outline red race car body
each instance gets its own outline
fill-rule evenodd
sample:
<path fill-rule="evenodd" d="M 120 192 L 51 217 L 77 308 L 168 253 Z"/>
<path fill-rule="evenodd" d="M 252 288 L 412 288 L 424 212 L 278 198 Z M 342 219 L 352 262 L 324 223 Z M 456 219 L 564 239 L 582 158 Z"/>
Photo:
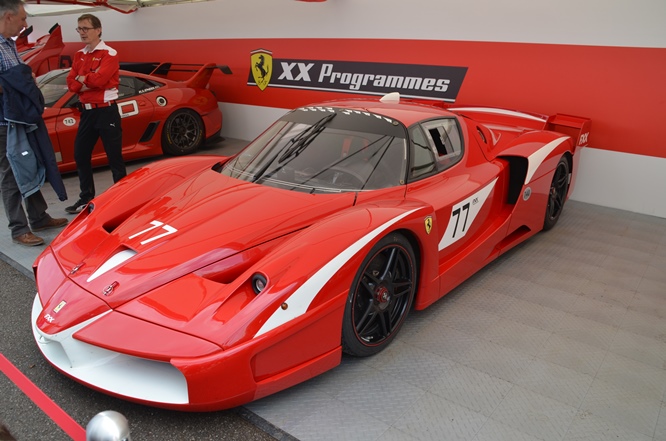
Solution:
<path fill-rule="evenodd" d="M 232 73 L 227 67 L 208 64 L 197 69 L 180 68 L 170 65 L 157 67 L 156 72 L 164 73 L 150 75 L 121 69 L 118 104 L 123 132 L 123 157 L 128 160 L 165 154 L 172 155 L 184 155 L 194 152 L 207 140 L 218 136 L 222 126 L 222 116 L 217 99 L 207 87 L 210 77 L 217 68 L 226 73 Z M 58 69 L 38 77 L 37 81 L 45 99 L 45 110 L 43 116 L 54 148 L 60 172 L 76 171 L 73 147 L 81 113 L 77 94 L 68 91 L 65 79 L 70 69 Z M 100 139 L 95 147 L 92 160 L 93 166 L 107 165 L 107 158 Z M 195 71 L 188 80 L 178 81 L 166 78 L 171 72 L 184 70 Z"/>
<path fill-rule="evenodd" d="M 380 100 L 349 100 L 302 107 L 287 113 L 235 157 L 198 156 L 157 161 L 136 171 L 93 200 L 44 251 L 34 264 L 38 293 L 33 303 L 32 324 L 37 345 L 50 363 L 65 374 L 96 390 L 140 403 L 182 410 L 213 410 L 233 407 L 265 396 L 311 378 L 339 364 L 343 352 L 364 357 L 383 350 L 398 333 L 410 309 L 427 307 L 502 253 L 557 222 L 572 186 L 581 146 L 587 143 L 589 119 L 562 115 L 550 117 L 490 108 L 433 106 L 402 102 L 393 94 Z"/>
<path fill-rule="evenodd" d="M 60 67 L 60 55 L 64 47 L 62 36 L 62 31 L 60 25 L 56 23 L 49 31 L 49 33 L 41 37 L 34 42 L 29 42 L 28 37 L 33 31 L 32 25 L 23 30 L 16 40 L 17 50 L 23 61 L 30 66 L 35 75 L 41 75 L 55 69 Z"/>

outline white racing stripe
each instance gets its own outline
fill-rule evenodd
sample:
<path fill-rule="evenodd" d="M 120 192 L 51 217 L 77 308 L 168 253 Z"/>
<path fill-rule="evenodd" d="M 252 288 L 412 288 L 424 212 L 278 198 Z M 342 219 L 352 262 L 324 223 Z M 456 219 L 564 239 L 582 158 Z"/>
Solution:
<path fill-rule="evenodd" d="M 455 112 L 478 112 L 501 115 L 524 118 L 545 123 L 548 120 L 545 118 L 537 117 L 537 116 L 521 112 L 504 109 L 495 108 L 479 107 L 457 107 L 453 108 L 449 108 L 450 111 Z"/>
<path fill-rule="evenodd" d="M 528 157 L 529 165 L 524 184 L 527 185 L 531 180 L 533 176 L 538 168 L 549 154 L 557 147 L 563 142 L 569 138 L 568 136 L 564 136 L 556 139 L 545 145 L 535 152 Z"/>
<path fill-rule="evenodd" d="M 304 314 L 307 310 L 314 299 L 323 287 L 338 271 L 345 263 L 367 244 L 394 224 L 418 209 L 413 209 L 398 216 L 386 222 L 361 238 L 339 254 L 320 269 L 309 279 L 300 286 L 285 302 L 289 304 L 289 308 L 285 310 L 279 307 L 271 316 L 256 334 L 254 337 L 257 337 Z"/>
<path fill-rule="evenodd" d="M 497 177 L 494 180 L 478 191 L 464 200 L 456 204 L 452 208 L 452 212 L 445 232 L 440 240 L 438 248 L 440 251 L 464 237 L 478 214 L 495 185 L 497 181 Z"/>
<path fill-rule="evenodd" d="M 138 253 L 132 250 L 124 250 L 114 255 L 109 259 L 94 272 L 87 280 L 87 282 L 90 282 L 103 274 L 107 272 L 126 261 Z"/>

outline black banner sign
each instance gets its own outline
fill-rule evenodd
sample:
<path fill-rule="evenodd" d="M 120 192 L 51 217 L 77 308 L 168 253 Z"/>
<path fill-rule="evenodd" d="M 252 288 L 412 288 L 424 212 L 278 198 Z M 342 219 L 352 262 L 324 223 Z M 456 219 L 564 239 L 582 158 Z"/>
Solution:
<path fill-rule="evenodd" d="M 467 67 L 461 67 L 341 61 L 303 60 L 272 59 L 270 51 L 259 50 L 252 52 L 250 72 L 247 85 L 255 85 L 263 90 L 267 87 L 275 87 L 363 94 L 382 95 L 392 92 L 398 92 L 405 97 L 442 100 L 451 102 L 455 101 L 467 71 Z"/>

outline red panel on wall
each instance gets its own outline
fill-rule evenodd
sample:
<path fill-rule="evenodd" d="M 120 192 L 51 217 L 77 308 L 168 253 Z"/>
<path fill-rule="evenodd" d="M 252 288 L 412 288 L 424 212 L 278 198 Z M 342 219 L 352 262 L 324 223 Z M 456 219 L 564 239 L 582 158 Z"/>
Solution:
<path fill-rule="evenodd" d="M 262 49 L 270 52 L 274 60 L 325 60 L 466 67 L 467 71 L 456 100 L 458 104 L 490 105 L 547 114 L 566 113 L 588 117 L 592 120 L 590 146 L 597 148 L 666 158 L 666 148 L 658 135 L 666 102 L 666 49 L 592 46 L 420 40 L 296 39 L 223 39 L 215 40 L 109 42 L 119 51 L 122 61 L 167 61 L 185 63 L 212 62 L 229 65 L 234 75 L 214 75 L 211 86 L 220 101 L 269 107 L 290 108 L 318 101 L 351 96 L 347 93 L 291 89 L 272 87 L 270 83 L 263 90 L 255 85 L 247 85 L 251 67 L 251 52 Z M 68 44 L 69 53 L 81 48 L 80 44 Z"/>

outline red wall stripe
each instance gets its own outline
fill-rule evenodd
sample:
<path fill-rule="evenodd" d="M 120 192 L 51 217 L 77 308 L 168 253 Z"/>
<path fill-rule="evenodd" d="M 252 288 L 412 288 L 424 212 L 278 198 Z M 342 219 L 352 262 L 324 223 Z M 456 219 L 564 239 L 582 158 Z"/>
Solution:
<path fill-rule="evenodd" d="M 0 353 L 0 370 L 47 415 L 66 433 L 75 441 L 86 441 L 86 436 L 85 430 L 71 417 L 56 404 L 42 391 L 33 383 L 4 356 Z"/>
<path fill-rule="evenodd" d="M 208 40 L 108 42 L 121 54 L 121 61 L 168 61 L 186 63 L 214 62 L 229 65 L 234 73 L 231 77 L 215 74 L 211 86 L 221 102 L 283 108 L 291 108 L 314 102 L 351 96 L 343 93 L 292 90 L 267 87 L 264 91 L 246 84 L 250 67 L 250 52 L 260 48 L 271 51 L 274 59 L 311 59 L 461 66 L 469 67 L 457 100 L 458 104 L 490 105 L 547 114 L 566 113 L 592 118 L 590 146 L 601 149 L 666 158 L 666 152 L 660 134 L 666 101 L 666 48 L 647 48 L 484 42 L 423 40 L 336 39 L 217 39 Z M 81 48 L 80 43 L 69 43 L 67 50 L 71 52 Z"/>

